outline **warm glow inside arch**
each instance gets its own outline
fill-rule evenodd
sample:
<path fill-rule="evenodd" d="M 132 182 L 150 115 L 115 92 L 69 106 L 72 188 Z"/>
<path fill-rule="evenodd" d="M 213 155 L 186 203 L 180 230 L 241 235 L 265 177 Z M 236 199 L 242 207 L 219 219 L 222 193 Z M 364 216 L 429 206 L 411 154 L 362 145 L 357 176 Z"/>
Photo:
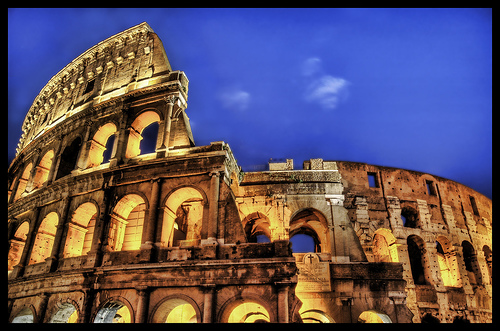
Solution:
<path fill-rule="evenodd" d="M 97 213 L 97 208 L 93 203 L 89 202 L 81 205 L 76 209 L 72 216 L 71 220 L 68 224 L 68 230 L 63 254 L 64 258 L 79 256 L 87 254 L 90 250 L 93 236 Z"/>
<path fill-rule="evenodd" d="M 168 247 L 184 245 L 195 245 L 201 238 L 201 232 L 204 206 L 203 201 L 203 197 L 199 191 L 192 187 L 184 187 L 177 190 L 168 197 L 165 205 L 161 240 L 164 247 Z"/>
<path fill-rule="evenodd" d="M 160 118 L 158 114 L 154 111 L 146 111 L 138 116 L 133 122 L 129 130 L 129 134 L 127 148 L 125 158 L 131 158 L 137 156 L 141 154 L 140 145 L 141 141 L 143 138 L 141 134 L 146 127 L 155 122 L 159 122 Z"/>
<path fill-rule="evenodd" d="M 46 258 L 50 257 L 57 229 L 58 222 L 59 218 L 55 212 L 51 212 L 44 218 L 39 227 L 33 246 L 29 263 L 30 265 L 35 263 L 44 262 Z"/>
<path fill-rule="evenodd" d="M 143 226 L 146 208 L 144 199 L 140 196 L 136 194 L 129 194 L 120 199 L 120 200 L 116 205 L 111 216 L 111 222 L 108 239 L 109 248 L 114 251 L 136 250 L 140 249 L 142 238 Z"/>
<path fill-rule="evenodd" d="M 90 142 L 87 168 L 95 167 L 99 165 L 104 162 L 103 156 L 106 149 L 106 144 L 109 138 L 116 133 L 117 129 L 115 124 L 110 122 L 100 127 Z"/>

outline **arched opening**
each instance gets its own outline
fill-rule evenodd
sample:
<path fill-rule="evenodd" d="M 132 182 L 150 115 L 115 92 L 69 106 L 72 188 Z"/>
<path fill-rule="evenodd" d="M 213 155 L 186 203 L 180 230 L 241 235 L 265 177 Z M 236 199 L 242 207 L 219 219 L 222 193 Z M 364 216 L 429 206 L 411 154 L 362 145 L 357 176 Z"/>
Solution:
<path fill-rule="evenodd" d="M 66 258 L 84 255 L 90 251 L 97 214 L 97 208 L 93 203 L 88 202 L 79 206 L 72 215 L 71 222 L 68 223 L 68 230 L 63 255 Z"/>
<path fill-rule="evenodd" d="M 50 257 L 57 229 L 58 221 L 58 216 L 55 212 L 51 212 L 44 218 L 39 227 L 33 246 L 30 258 L 29 265 L 41 262 L 44 262 L 46 258 Z"/>
<path fill-rule="evenodd" d="M 399 262 L 399 257 L 396 243 L 396 239 L 390 230 L 386 229 L 378 229 L 375 233 L 373 240 L 373 249 L 372 249 L 375 262 Z"/>
<path fill-rule="evenodd" d="M 105 162 L 109 162 L 109 160 L 112 156 L 113 146 L 114 146 L 115 134 L 117 130 L 115 123 L 107 123 L 99 128 L 90 142 L 88 158 L 87 168 L 95 167 Z"/>
<path fill-rule="evenodd" d="M 304 324 L 305 323 L 335 323 L 334 319 L 330 316 L 321 310 L 311 309 L 300 313 L 301 318 Z"/>
<path fill-rule="evenodd" d="M 407 238 L 408 251 L 410 262 L 411 271 L 414 284 L 419 285 L 423 285 L 428 284 L 425 274 L 425 267 L 426 263 L 424 263 L 424 241 L 419 237 L 415 235 L 412 235 Z"/>
<path fill-rule="evenodd" d="M 231 309 L 227 321 L 223 322 L 232 323 L 266 323 L 270 322 L 270 317 L 268 311 L 259 303 L 252 301 L 242 299 L 236 304 L 232 306 L 235 307 Z"/>
<path fill-rule="evenodd" d="M 142 134 L 141 132 L 142 139 L 140 143 L 140 148 L 141 154 L 145 154 L 154 153 L 156 150 L 157 139 L 158 137 L 159 123 L 157 122 L 153 122 L 143 129 Z"/>
<path fill-rule="evenodd" d="M 401 211 L 401 218 L 403 222 L 404 227 L 415 228 L 419 227 L 419 220 L 418 213 L 414 208 L 410 207 L 403 207 Z"/>
<path fill-rule="evenodd" d="M 57 310 L 52 316 L 49 321 L 49 323 L 77 323 L 78 316 L 78 312 L 74 305 L 68 302 L 64 303 L 62 303 L 58 304 L 58 308 Z"/>
<path fill-rule="evenodd" d="M 490 280 L 490 285 L 492 282 L 492 252 L 488 245 L 484 245 L 483 248 L 485 259 L 488 269 Z"/>
<path fill-rule="evenodd" d="M 142 236 L 146 205 L 144 199 L 140 196 L 136 194 L 129 194 L 122 198 L 116 205 L 111 216 L 111 224 L 108 239 L 109 248 L 113 251 L 117 251 L 136 250 L 140 249 L 142 241 Z"/>
<path fill-rule="evenodd" d="M 55 178 L 56 180 L 63 177 L 68 175 L 75 169 L 81 145 L 81 139 L 82 138 L 78 137 L 73 140 L 71 144 L 66 147 L 61 155 L 61 157 L 56 177 Z"/>
<path fill-rule="evenodd" d="M 118 300 L 114 300 L 106 303 L 98 312 L 94 320 L 94 323 L 132 323 L 131 312 L 125 304 Z"/>
<path fill-rule="evenodd" d="M 190 187 L 184 187 L 174 191 L 168 198 L 165 205 L 161 239 L 163 247 L 188 246 L 197 245 L 201 238 L 201 230 L 203 221 L 204 209 L 203 196 L 197 189 Z"/>
<path fill-rule="evenodd" d="M 247 216 L 242 222 L 248 242 L 250 243 L 269 242 L 271 237 L 269 226 L 269 221 L 267 217 L 258 212 L 256 212 Z"/>
<path fill-rule="evenodd" d="M 442 281 L 444 286 L 456 287 L 460 287 L 462 286 L 456 255 L 453 250 L 453 246 L 447 238 L 443 236 L 439 236 L 436 242 L 437 258 L 440 269 L 440 273 Z"/>
<path fill-rule="evenodd" d="M 14 201 L 15 201 L 20 198 L 25 191 L 29 178 L 32 168 L 32 162 L 25 167 L 25 168 L 21 176 L 18 181 L 19 181 L 16 192 L 14 197 Z"/>
<path fill-rule="evenodd" d="M 51 150 L 47 152 L 46 152 L 36 167 L 36 171 L 33 180 L 33 190 L 36 189 L 40 188 L 48 179 L 50 168 L 51 168 L 54 156 L 54 152 L 55 151 Z"/>
<path fill-rule="evenodd" d="M 327 224 L 326 219 L 322 213 L 314 209 L 310 208 L 311 209 L 304 209 L 296 213 L 290 222 L 290 229 L 289 234 L 292 245 L 292 250 L 294 253 L 315 252 L 315 253 L 324 251 L 322 250 L 328 251 L 328 247 L 327 230 L 326 232 Z"/>
<path fill-rule="evenodd" d="M 142 146 L 141 142 L 144 138 L 143 132 L 145 128 L 149 126 L 153 123 L 156 123 L 160 121 L 160 117 L 156 112 L 152 111 L 146 111 L 138 116 L 131 125 L 129 129 L 129 134 L 127 148 L 125 158 L 131 158 L 145 153 L 141 149 Z M 148 140 L 154 140 L 154 147 L 156 150 L 156 143 L 158 136 L 158 125 L 152 127 L 151 132 L 149 132 L 149 128 L 145 134 L 147 133 Z M 151 149 L 150 144 L 152 144 L 151 142 L 143 143 L 149 146 L 146 148 Z"/>
<path fill-rule="evenodd" d="M 197 323 L 198 319 L 196 311 L 190 303 L 183 299 L 177 298 L 173 298 L 165 301 L 157 308 L 152 318 L 152 323 Z"/>
<path fill-rule="evenodd" d="M 378 312 L 374 310 L 369 310 L 361 313 L 358 318 L 358 323 L 392 323 L 392 322 L 389 316 L 383 313 Z"/>
<path fill-rule="evenodd" d="M 28 308 L 30 307 L 25 307 L 13 318 L 11 322 L 14 323 L 34 323 L 34 315 L 32 309 Z"/>
<path fill-rule="evenodd" d="M 474 247 L 473 247 L 471 243 L 467 241 L 463 241 L 461 245 L 462 245 L 463 255 L 464 261 L 470 284 L 473 285 L 482 285 L 482 278 L 480 269 Z"/>
<path fill-rule="evenodd" d="M 14 266 L 18 264 L 21 258 L 25 245 L 27 237 L 29 230 L 29 224 L 26 220 L 18 227 L 14 235 L 10 240 L 10 246 L 8 254 L 8 269 L 9 273 L 12 271 Z"/>

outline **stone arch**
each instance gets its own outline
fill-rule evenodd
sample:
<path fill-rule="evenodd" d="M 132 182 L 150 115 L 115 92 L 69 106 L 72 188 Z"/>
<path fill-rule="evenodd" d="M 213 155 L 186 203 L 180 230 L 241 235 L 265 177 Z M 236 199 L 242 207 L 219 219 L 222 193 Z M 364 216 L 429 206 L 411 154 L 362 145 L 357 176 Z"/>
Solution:
<path fill-rule="evenodd" d="M 217 322 L 220 323 L 245 323 L 268 322 L 276 322 L 276 318 L 269 304 L 256 295 L 248 295 L 234 297 L 226 301 L 219 312 Z"/>
<path fill-rule="evenodd" d="M 316 309 L 310 309 L 300 313 L 303 323 L 335 323 L 334 319 L 326 313 L 320 310 Z"/>
<path fill-rule="evenodd" d="M 102 303 L 97 311 L 93 320 L 93 323 L 132 323 L 135 321 L 133 308 L 129 302 L 124 298 L 120 296 L 109 298 L 109 299 Z"/>
<path fill-rule="evenodd" d="M 50 148 L 44 155 L 37 164 L 33 179 L 33 190 L 40 188 L 47 181 L 54 157 L 54 150 Z"/>
<path fill-rule="evenodd" d="M 27 306 L 25 305 L 19 308 L 16 313 L 11 316 L 13 316 L 10 321 L 12 323 L 35 323 L 37 320 L 35 307 L 31 304 Z"/>
<path fill-rule="evenodd" d="M 142 133 L 144 129 L 153 123 L 160 122 L 161 118 L 159 113 L 154 109 L 147 109 L 140 113 L 134 120 L 130 126 L 129 130 L 129 134 L 126 152 L 125 157 L 130 158 L 137 156 L 141 154 L 140 145 L 143 138 Z M 158 140 L 158 133 L 157 138 Z"/>
<path fill-rule="evenodd" d="M 14 200 L 12 201 L 15 201 L 21 197 L 25 191 L 32 170 L 33 164 L 31 161 L 24 169 L 24 170 L 18 180 L 18 183 L 16 191 L 14 196 Z"/>
<path fill-rule="evenodd" d="M 358 319 L 358 323 L 392 323 L 392 321 L 388 315 L 384 313 L 374 310 L 366 310 L 368 311 L 364 311 L 359 315 Z"/>
<path fill-rule="evenodd" d="M 457 259 L 452 243 L 444 236 L 438 236 L 436 242 L 437 256 L 438 262 L 440 269 L 440 273 L 442 281 L 444 286 L 461 287 L 462 285 Z"/>
<path fill-rule="evenodd" d="M 259 241 L 258 236 L 265 236 L 269 241 L 271 240 L 270 223 L 268 217 L 263 214 L 259 212 L 254 212 L 245 217 L 242 221 L 242 223 L 247 239 L 247 241 L 251 243 L 255 243 Z"/>
<path fill-rule="evenodd" d="M 471 285 L 482 285 L 482 277 L 480 268 L 475 250 L 472 244 L 468 241 L 465 240 L 461 242 L 463 257 L 465 265 L 466 270 L 468 274 L 469 281 Z"/>
<path fill-rule="evenodd" d="M 375 231 L 373 238 L 373 250 L 374 262 L 399 262 L 399 257 L 396 243 L 396 239 L 390 230 L 384 228 L 380 228 Z"/>
<path fill-rule="evenodd" d="M 99 127 L 90 141 L 88 156 L 87 168 L 95 167 L 110 160 L 104 160 L 104 153 L 107 151 L 109 139 L 112 139 L 115 135 L 117 131 L 117 127 L 115 123 L 109 122 Z"/>
<path fill-rule="evenodd" d="M 61 300 L 56 303 L 53 309 L 53 311 L 49 320 L 48 323 L 77 323 L 79 312 L 79 305 L 74 301 L 70 299 L 65 300 Z"/>
<path fill-rule="evenodd" d="M 71 216 L 71 220 L 68 222 L 68 226 L 65 245 L 63 252 L 63 257 L 65 258 L 79 256 L 87 254 L 90 250 L 96 221 L 98 213 L 98 205 L 94 202 L 87 202 L 78 206 Z"/>
<path fill-rule="evenodd" d="M 61 154 L 58 168 L 55 180 L 66 176 L 70 174 L 76 167 L 82 143 L 82 140 L 80 136 L 75 137 L 71 143 L 66 146 Z"/>
<path fill-rule="evenodd" d="M 429 274 L 428 260 L 426 254 L 425 243 L 422 238 L 416 235 L 411 235 L 407 238 L 408 252 L 410 262 L 410 266 L 414 284 L 419 285 L 431 284 L 431 278 Z"/>
<path fill-rule="evenodd" d="M 145 212 L 147 208 L 147 199 L 141 194 L 135 193 L 131 193 L 122 197 L 116 204 L 111 214 L 111 222 L 108 235 L 108 248 L 113 251 L 136 250 L 140 249 L 142 241 L 143 223 L 144 225 Z"/>
<path fill-rule="evenodd" d="M 168 194 L 164 203 L 164 213 L 161 237 L 162 246 L 169 247 L 184 245 L 196 245 L 202 237 L 202 228 L 208 213 L 207 209 L 208 207 L 206 195 L 202 190 L 194 186 L 181 186 L 173 190 Z"/>
<path fill-rule="evenodd" d="M 14 266 L 18 264 L 21 258 L 25 245 L 29 231 L 30 226 L 28 221 L 23 221 L 17 228 L 12 238 L 10 239 L 8 257 L 8 268 L 9 272 L 12 271 Z"/>
<path fill-rule="evenodd" d="M 45 261 L 45 259 L 49 257 L 51 253 L 59 221 L 59 215 L 55 212 L 49 212 L 44 218 L 38 227 L 37 234 L 34 241 L 29 262 L 29 265 Z"/>
<path fill-rule="evenodd" d="M 197 304 L 193 299 L 186 295 L 180 293 L 178 294 L 170 295 L 161 300 L 152 311 L 149 322 L 152 323 L 201 323 L 201 311 Z"/>
<path fill-rule="evenodd" d="M 314 252 L 325 252 L 329 251 L 328 228 L 328 224 L 325 216 L 319 211 L 313 208 L 304 208 L 294 213 L 291 218 L 289 234 L 290 241 L 294 235 L 305 235 L 311 237 L 314 242 Z"/>

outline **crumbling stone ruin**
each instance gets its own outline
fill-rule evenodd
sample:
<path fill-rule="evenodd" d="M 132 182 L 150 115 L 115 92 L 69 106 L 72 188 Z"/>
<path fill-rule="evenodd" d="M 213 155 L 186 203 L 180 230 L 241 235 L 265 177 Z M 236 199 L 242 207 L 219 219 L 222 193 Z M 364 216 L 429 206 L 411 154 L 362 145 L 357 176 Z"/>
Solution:
<path fill-rule="evenodd" d="M 303 170 L 294 170 L 293 160 L 269 163 L 269 170 L 243 173 L 225 141 L 196 147 L 186 111 L 189 82 L 184 72 L 172 70 L 161 41 L 145 22 L 100 42 L 75 59 L 52 78 L 35 99 L 25 119 L 16 157 L 8 169 L 8 234 L 8 322 L 62 323 L 163 322 L 343 322 L 491 322 L 492 273 L 492 201 L 462 184 L 424 173 L 361 163 L 313 159 L 303 162 Z M 289 240 L 296 236 L 306 236 L 312 243 L 307 251 L 297 252 Z"/>

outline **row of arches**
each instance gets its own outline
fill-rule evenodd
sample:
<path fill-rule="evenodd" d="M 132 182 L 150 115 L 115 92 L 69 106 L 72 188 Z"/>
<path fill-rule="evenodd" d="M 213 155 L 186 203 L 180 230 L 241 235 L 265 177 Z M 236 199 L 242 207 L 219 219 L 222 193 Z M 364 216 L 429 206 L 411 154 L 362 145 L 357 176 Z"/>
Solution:
<path fill-rule="evenodd" d="M 145 154 L 154 153 L 163 143 L 160 138 L 160 123 L 162 119 L 159 112 L 154 108 L 140 113 L 123 133 L 119 130 L 119 124 L 114 121 L 110 121 L 96 128 L 94 134 L 90 133 L 87 141 L 83 141 L 81 136 L 77 136 L 64 147 L 59 158 L 56 154 L 56 147 L 51 147 L 47 150 L 42 152 L 37 160 L 30 162 L 19 171 L 9 188 L 9 202 L 13 202 L 42 187 L 45 183 L 62 178 L 70 174 L 74 169 L 90 169 L 106 163 L 122 154 L 127 159 Z M 119 146 L 118 141 L 126 141 L 125 148 Z M 119 139 L 120 134 L 127 135 L 126 139 Z M 120 148 L 123 152 L 119 152 Z"/>
<path fill-rule="evenodd" d="M 9 245 L 8 267 L 10 272 L 20 261 L 32 228 L 37 233 L 33 235 L 31 253 L 27 261 L 28 265 L 43 262 L 54 253 L 54 243 L 60 222 L 64 222 L 66 226 L 64 241 L 61 251 L 55 254 L 63 258 L 70 258 L 86 255 L 99 242 L 99 238 L 94 238 L 99 215 L 99 204 L 94 201 L 89 201 L 79 205 L 70 213 L 66 221 L 60 219 L 58 212 L 53 211 L 44 216 L 36 229 L 34 227 L 35 222 L 23 221 L 15 230 Z M 162 247 L 175 247 L 183 244 L 194 245 L 198 243 L 201 238 L 202 220 L 208 216 L 208 206 L 206 196 L 203 190 L 188 186 L 174 189 L 167 197 L 163 205 L 163 218 L 159 227 L 161 232 L 160 239 Z M 108 231 L 105 237 L 107 251 L 123 251 L 138 250 L 144 242 L 143 238 L 145 218 L 148 211 L 148 205 L 147 198 L 142 194 L 131 193 L 124 196 L 117 201 L 111 211 Z"/>
<path fill-rule="evenodd" d="M 437 262 L 439 266 L 440 276 L 444 286 L 455 287 L 462 287 L 462 281 L 458 264 L 459 260 L 452 243 L 445 236 L 439 235 L 436 240 L 435 245 Z M 411 272 L 414 284 L 419 285 L 429 285 L 433 283 L 429 258 L 424 240 L 417 235 L 409 235 L 406 241 Z M 388 229 L 380 229 L 375 232 L 373 242 L 373 254 L 375 262 L 399 262 L 396 239 Z M 483 285 L 482 275 L 477 257 L 477 254 L 472 244 L 468 241 L 464 240 L 461 244 L 461 253 L 469 281 L 473 285 Z M 483 251 L 485 257 L 490 278 L 491 278 L 491 267 L 492 253 L 490 248 L 484 244 Z"/>
<path fill-rule="evenodd" d="M 201 310 L 193 299 L 185 295 L 163 298 L 152 310 L 148 322 L 153 323 L 198 323 L 202 322 Z M 227 323 L 268 323 L 273 321 L 274 316 L 269 312 L 270 308 L 262 301 L 254 298 L 232 298 L 222 306 L 222 310 L 218 315 L 218 322 Z M 129 301 L 122 297 L 114 297 L 107 300 L 98 308 L 91 321 L 95 323 L 134 323 L 134 311 Z M 58 302 L 47 321 L 49 323 L 78 323 L 80 312 L 76 303 L 69 300 L 65 302 Z M 299 313 L 303 323 L 335 323 L 334 319 L 326 313 L 317 309 L 310 309 Z M 357 323 L 392 323 L 390 317 L 384 313 L 374 310 L 366 310 L 361 313 L 357 319 Z M 31 305 L 18 310 L 10 321 L 13 323 L 35 323 L 35 308 Z"/>

